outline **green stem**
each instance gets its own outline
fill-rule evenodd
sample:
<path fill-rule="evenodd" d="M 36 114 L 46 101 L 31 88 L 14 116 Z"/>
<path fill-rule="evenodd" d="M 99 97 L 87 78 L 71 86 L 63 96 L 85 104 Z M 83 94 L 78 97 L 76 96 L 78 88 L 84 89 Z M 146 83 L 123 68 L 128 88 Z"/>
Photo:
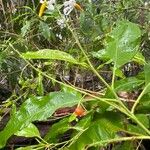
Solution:
<path fill-rule="evenodd" d="M 148 88 L 150 87 L 150 83 L 148 83 L 143 90 L 135 102 L 131 110 L 131 113 L 134 114 L 136 106 L 138 105 L 142 97 L 145 93 Z"/>
<path fill-rule="evenodd" d="M 149 136 L 150 134 L 150 130 L 149 130 L 137 119 L 135 115 L 131 114 L 132 115 L 131 118 L 144 130 Z"/>
<path fill-rule="evenodd" d="M 121 104 L 122 107 L 121 107 L 118 105 L 110 102 L 105 99 L 105 100 L 101 98 L 91 94 L 84 91 L 82 91 L 73 86 L 71 86 L 67 84 L 57 80 L 46 74 L 33 66 L 30 62 L 23 58 L 23 57 L 20 52 L 15 49 L 12 44 L 9 44 L 14 51 L 18 53 L 20 57 L 24 59 L 24 61 L 28 64 L 36 71 L 42 75 L 50 79 L 51 80 L 56 82 L 64 86 L 68 87 L 81 93 L 92 97 L 97 99 L 110 105 L 111 106 L 112 106 L 121 112 L 125 114 L 129 117 L 133 119 L 137 124 L 139 124 L 140 127 L 144 129 L 142 130 L 145 130 L 147 134 L 148 133 L 150 136 L 150 131 L 146 128 L 145 127 L 142 123 L 138 121 L 136 117 L 125 107 L 124 108 L 124 103 L 123 106 L 121 101 L 116 101 L 120 104 Z"/>
<path fill-rule="evenodd" d="M 110 105 L 111 106 L 113 106 L 115 108 L 128 116 L 129 116 L 129 110 L 126 108 L 120 107 L 119 105 L 115 104 L 114 103 L 109 101 L 109 100 L 107 101 L 105 97 L 104 99 L 99 97 L 86 92 L 79 89 L 72 85 L 73 86 L 71 86 L 67 84 L 57 80 L 52 77 L 41 71 L 37 68 L 34 67 L 29 61 L 25 59 L 24 58 L 20 52 L 14 48 L 12 44 L 9 44 L 12 49 L 22 58 L 23 58 L 26 63 L 30 66 L 36 71 L 42 75 L 57 83 L 59 83 L 61 85 L 65 86 L 81 93 L 92 97 L 101 101 Z M 121 102 L 122 101 L 117 101 L 116 99 L 116 102 L 120 104 Z"/>
<path fill-rule="evenodd" d="M 131 137 L 122 137 L 121 139 L 121 137 L 113 139 L 108 140 L 104 140 L 90 144 L 87 148 L 88 149 L 90 147 L 95 146 L 99 146 L 97 145 L 102 146 L 105 144 L 110 143 L 115 143 L 117 142 L 128 141 L 138 140 L 141 139 L 139 140 L 143 139 L 141 140 L 148 139 L 150 140 L 150 136 L 133 136 Z"/>
<path fill-rule="evenodd" d="M 72 34 L 74 39 L 75 39 L 76 43 L 82 52 L 85 58 L 94 74 L 101 80 L 99 81 L 102 81 L 106 87 L 110 90 L 118 101 L 118 102 L 126 112 L 129 112 L 128 108 L 127 108 L 119 98 L 115 92 L 103 78 L 97 71 L 92 64 L 89 59 L 85 51 L 81 45 L 77 36 L 76 32 L 72 30 L 72 29 L 68 23 L 67 22 L 66 20 L 66 24 L 68 28 Z M 63 17 L 60 11 L 58 10 L 59 13 L 61 17 Z"/>
<path fill-rule="evenodd" d="M 67 25 L 69 30 L 70 30 L 76 42 L 76 43 L 82 52 L 86 59 L 86 60 L 88 63 L 90 67 L 93 72 L 100 80 L 101 81 L 103 82 L 106 87 L 110 90 L 118 101 L 118 102 L 122 107 L 125 111 L 129 113 L 129 110 L 128 109 L 119 98 L 115 92 L 112 87 L 109 86 L 109 85 L 97 71 L 92 64 L 89 59 L 85 51 L 81 45 L 79 41 L 75 32 L 76 31 L 73 31 L 68 23 L 66 22 Z M 115 72 L 114 75 L 115 77 Z M 114 78 L 113 81 L 114 83 Z"/>
<path fill-rule="evenodd" d="M 111 86 L 112 90 L 114 90 L 114 86 L 115 78 L 116 68 L 116 64 L 115 62 L 113 69 L 112 82 Z"/>

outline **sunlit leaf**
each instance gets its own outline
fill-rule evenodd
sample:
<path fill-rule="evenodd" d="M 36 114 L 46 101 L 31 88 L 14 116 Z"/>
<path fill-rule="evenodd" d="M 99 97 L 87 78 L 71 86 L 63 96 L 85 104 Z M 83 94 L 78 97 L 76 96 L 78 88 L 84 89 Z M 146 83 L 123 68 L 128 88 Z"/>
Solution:
<path fill-rule="evenodd" d="M 92 56 L 96 58 L 104 60 L 108 60 L 109 58 L 108 54 L 107 54 L 105 49 L 101 49 L 103 50 L 99 50 L 98 52 L 91 52 Z"/>
<path fill-rule="evenodd" d="M 82 63 L 79 62 L 69 54 L 65 52 L 58 50 L 46 49 L 42 49 L 44 50 L 40 50 L 35 52 L 29 52 L 22 54 L 24 58 L 29 59 L 46 59 L 57 60 L 61 60 L 69 62 L 75 64 L 79 64 L 84 65 L 86 64 Z"/>
<path fill-rule="evenodd" d="M 141 32 L 139 26 L 135 24 L 128 21 L 120 21 L 117 25 L 115 29 L 112 31 L 107 39 L 106 50 L 108 55 L 114 62 L 117 68 L 118 68 L 132 59 L 135 55 L 136 54 L 139 47 L 139 39 L 141 35 Z"/>
<path fill-rule="evenodd" d="M 18 131 L 14 134 L 18 136 L 29 137 L 40 137 L 40 134 L 37 128 L 34 124 L 31 123 L 26 127 L 21 130 L 22 131 Z"/>
<path fill-rule="evenodd" d="M 34 149 L 39 148 L 38 145 L 30 145 L 32 146 L 20 147 L 14 150 L 36 150 Z"/>
<path fill-rule="evenodd" d="M 81 98 L 81 96 L 77 95 L 79 96 L 70 93 L 60 92 L 51 92 L 48 96 L 40 97 L 36 97 L 34 96 L 30 98 L 23 103 L 20 108 L 11 118 L 8 122 L 4 129 L 0 132 L 0 148 L 4 147 L 9 137 L 11 136 L 18 131 L 21 130 L 29 125 L 31 122 L 36 121 L 46 120 L 49 117 L 58 109 L 64 107 L 69 107 L 74 105 L 78 103 Z"/>

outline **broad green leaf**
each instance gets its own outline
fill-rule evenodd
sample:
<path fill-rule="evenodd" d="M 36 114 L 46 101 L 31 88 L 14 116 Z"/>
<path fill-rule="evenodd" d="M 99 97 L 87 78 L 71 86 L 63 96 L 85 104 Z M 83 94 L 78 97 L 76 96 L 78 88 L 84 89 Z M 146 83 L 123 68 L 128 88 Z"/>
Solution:
<path fill-rule="evenodd" d="M 127 91 L 130 91 L 136 88 L 137 88 L 144 83 L 144 80 L 140 80 L 134 77 L 129 77 L 131 78 L 122 79 L 115 82 L 115 90 L 116 92 L 121 91 L 125 91 L 123 90 Z"/>
<path fill-rule="evenodd" d="M 127 124 L 127 128 L 126 131 L 128 131 L 130 133 L 137 135 L 147 135 L 147 134 L 143 129 L 142 130 L 140 126 L 131 124 Z"/>
<path fill-rule="evenodd" d="M 19 136 L 28 137 L 40 137 L 40 134 L 37 128 L 34 124 L 30 123 L 29 125 L 21 130 L 16 132 L 15 135 Z"/>
<path fill-rule="evenodd" d="M 18 131 L 21 130 L 29 125 L 31 122 L 36 121 L 46 120 L 49 117 L 58 109 L 64 107 L 69 107 L 74 105 L 78 103 L 81 98 L 81 96 L 78 96 L 73 94 L 62 92 L 51 92 L 49 95 L 41 97 L 35 97 L 35 96 L 30 98 L 23 103 L 20 108 L 11 118 L 8 122 L 6 126 L 0 133 L 0 148 L 4 147 L 9 137 L 11 136 Z"/>
<path fill-rule="evenodd" d="M 145 114 L 137 114 L 135 115 L 140 122 L 147 128 L 149 128 L 149 120 L 147 115 Z"/>
<path fill-rule="evenodd" d="M 79 129 L 79 128 L 83 129 L 89 126 L 91 122 L 92 117 L 91 115 L 87 115 L 83 118 L 74 126 L 71 125 L 71 122 L 69 122 L 69 118 L 63 118 L 65 119 L 58 121 L 60 122 L 56 123 L 50 127 L 50 129 L 44 138 L 47 141 L 53 143 L 58 141 L 59 139 L 58 135 L 59 136 L 61 134 L 62 134 L 71 128 L 74 127 L 74 129 Z"/>
<path fill-rule="evenodd" d="M 135 123 L 137 122 L 132 121 L 134 122 L 130 124 L 129 122 L 127 125 L 127 131 L 131 132 L 132 134 L 139 135 L 146 135 L 148 134 L 144 131 L 146 130 L 144 130 L 137 124 Z M 136 117 L 139 121 L 140 122 L 146 127 L 144 128 L 147 128 L 148 130 L 149 126 L 149 120 L 146 114 L 137 114 L 135 115 Z"/>
<path fill-rule="evenodd" d="M 51 35 L 51 31 L 49 26 L 47 26 L 49 25 L 41 21 L 39 25 L 39 29 L 42 35 L 48 40 L 50 40 Z"/>
<path fill-rule="evenodd" d="M 85 130 L 69 148 L 69 150 L 84 150 L 86 146 L 92 144 L 92 143 L 101 141 L 111 139 L 118 137 L 117 132 L 121 131 L 123 127 L 123 123 L 121 121 L 120 115 L 116 113 L 111 112 L 107 112 L 105 113 L 97 115 L 100 117 L 96 121 L 90 124 L 89 128 L 86 128 Z M 105 144 L 107 144 L 106 142 Z"/>
<path fill-rule="evenodd" d="M 104 60 L 108 60 L 109 58 L 108 54 L 107 54 L 105 49 L 101 49 L 103 50 L 99 50 L 98 52 L 91 52 L 92 56 L 96 58 Z"/>
<path fill-rule="evenodd" d="M 91 123 L 93 118 L 93 113 L 91 113 L 87 115 L 78 122 L 75 126 L 76 127 L 82 127 L 84 129 L 90 126 Z"/>
<path fill-rule="evenodd" d="M 137 107 L 136 112 L 140 114 L 144 114 L 143 113 L 145 114 L 149 114 L 150 106 L 150 93 L 148 93 L 144 95 L 143 96 L 140 101 L 139 105 Z"/>
<path fill-rule="evenodd" d="M 131 91 L 136 89 L 144 83 L 144 80 L 138 80 L 140 79 L 133 77 L 129 77 L 131 78 L 127 78 L 119 80 L 115 82 L 115 92 L 126 91 L 126 92 Z M 107 89 L 104 97 L 107 98 L 115 98 L 113 93 L 108 89 Z"/>
<path fill-rule="evenodd" d="M 50 129 L 44 138 L 45 140 L 52 143 L 58 141 L 56 140 L 60 140 L 57 138 L 58 135 L 63 133 L 67 131 L 68 130 L 70 126 L 68 120 L 68 118 L 66 118 L 59 121 L 59 122 L 54 124 L 54 126 L 53 124 L 51 128 L 50 126 Z"/>
<path fill-rule="evenodd" d="M 141 35 L 141 32 L 139 26 L 135 24 L 128 21 L 119 21 L 115 29 L 111 32 L 109 37 L 107 37 L 106 51 L 108 55 L 114 62 L 117 68 L 118 68 L 132 59 L 135 55 L 136 54 L 139 47 L 139 39 Z"/>
<path fill-rule="evenodd" d="M 116 144 L 113 148 L 112 150 L 135 150 L 134 143 L 135 145 L 134 141 L 124 141 L 126 142 L 122 142 L 122 143 L 118 145 Z"/>
<path fill-rule="evenodd" d="M 42 49 L 44 50 L 40 50 L 35 52 L 29 52 L 22 54 L 24 58 L 29 59 L 46 59 L 57 60 L 61 60 L 76 64 L 86 65 L 83 63 L 78 62 L 76 59 L 75 59 L 69 54 L 65 52 L 58 50 L 46 49 Z"/>

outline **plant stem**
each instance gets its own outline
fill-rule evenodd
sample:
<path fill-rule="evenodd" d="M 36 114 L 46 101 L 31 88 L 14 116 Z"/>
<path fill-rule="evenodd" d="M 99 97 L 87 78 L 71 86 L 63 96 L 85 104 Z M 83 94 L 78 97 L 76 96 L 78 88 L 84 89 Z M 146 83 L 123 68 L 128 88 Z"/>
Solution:
<path fill-rule="evenodd" d="M 116 67 L 116 63 L 114 63 L 113 72 L 112 78 L 112 82 L 111 86 L 112 90 L 114 90 L 114 86 L 115 78 Z"/>
<path fill-rule="evenodd" d="M 135 102 L 131 110 L 131 113 L 134 114 L 136 106 L 139 104 L 140 100 L 145 93 L 148 88 L 150 87 L 150 83 L 148 83 L 143 90 Z"/>
<path fill-rule="evenodd" d="M 150 134 L 150 130 L 149 130 L 139 121 L 135 115 L 134 114 L 131 118 L 144 130 L 149 136 Z"/>
<path fill-rule="evenodd" d="M 150 135 L 150 131 L 140 122 L 138 120 L 124 105 L 121 101 L 118 100 L 117 102 L 123 107 L 120 107 L 119 105 L 112 103 L 111 102 L 106 100 L 106 99 L 101 98 L 91 94 L 84 91 L 82 91 L 77 88 L 73 86 L 71 86 L 67 84 L 57 80 L 41 71 L 33 66 L 29 61 L 25 59 L 24 58 L 19 51 L 14 48 L 12 44 L 9 44 L 12 49 L 19 54 L 20 57 L 24 59 L 25 62 L 30 65 L 33 69 L 42 75 L 46 77 L 55 82 L 59 83 L 61 85 L 65 86 L 81 93 L 92 97 L 97 99 L 112 106 L 124 114 L 125 114 L 136 122 L 144 131 Z"/>
<path fill-rule="evenodd" d="M 76 35 L 75 31 L 73 31 L 68 23 L 66 21 L 66 23 L 74 38 L 78 46 L 82 52 L 86 59 L 86 60 L 88 63 L 91 69 L 100 80 L 101 81 L 103 82 L 106 87 L 110 90 L 118 101 L 118 102 L 122 107 L 125 111 L 129 113 L 129 110 L 128 109 L 119 98 L 113 88 L 109 86 L 109 85 L 97 71 L 92 64 L 89 59 L 85 51 L 81 45 L 78 38 L 77 37 L 77 33 Z M 115 78 L 115 69 L 113 73 L 114 75 L 113 74 L 114 77 L 113 78 Z M 113 80 L 113 86 L 114 84 L 114 79 Z"/>
<path fill-rule="evenodd" d="M 130 141 L 142 139 L 149 139 L 150 141 L 150 136 L 134 136 L 130 137 L 121 137 L 113 139 L 108 140 L 104 140 L 90 144 L 87 148 L 88 149 L 90 147 L 95 146 L 99 146 L 97 145 L 103 146 L 104 144 L 111 143 L 119 142 L 126 141 Z"/>
<path fill-rule="evenodd" d="M 129 111 L 126 107 L 124 108 L 125 107 L 120 107 L 118 104 L 114 104 L 114 102 L 110 102 L 110 100 L 107 100 L 105 97 L 104 99 L 89 93 L 85 91 L 79 89 L 72 85 L 67 84 L 57 80 L 43 72 L 37 68 L 34 67 L 29 61 L 25 59 L 24 58 L 20 52 L 14 48 L 12 44 L 9 44 L 12 49 L 22 58 L 23 58 L 26 63 L 30 66 L 36 71 L 42 75 L 57 83 L 59 83 L 61 85 L 65 86 L 81 93 L 92 97 L 101 101 L 110 105 L 111 106 L 112 106 L 116 109 L 125 114 L 126 114 L 128 117 L 130 113 Z M 122 102 L 117 100 L 115 101 L 118 103 L 122 106 L 121 103 L 122 105 Z"/>

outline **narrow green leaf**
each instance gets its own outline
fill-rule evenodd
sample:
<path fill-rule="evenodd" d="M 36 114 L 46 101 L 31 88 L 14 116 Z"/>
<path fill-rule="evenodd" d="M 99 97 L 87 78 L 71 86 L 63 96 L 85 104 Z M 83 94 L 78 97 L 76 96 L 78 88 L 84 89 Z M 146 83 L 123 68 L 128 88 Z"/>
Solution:
<path fill-rule="evenodd" d="M 44 50 L 40 50 L 35 52 L 30 52 L 24 53 L 22 54 L 25 59 L 46 59 L 57 60 L 61 60 L 76 64 L 86 65 L 83 63 L 78 62 L 76 59 L 75 59 L 69 54 L 65 52 L 58 50 L 46 49 L 42 49 Z"/>
<path fill-rule="evenodd" d="M 64 107 L 69 107 L 74 105 L 78 103 L 81 98 L 81 95 L 79 96 L 73 94 L 62 92 L 52 92 L 47 96 L 39 97 L 35 97 L 35 96 L 30 98 L 23 103 L 20 108 L 11 118 L 4 129 L 0 132 L 0 148 L 4 147 L 9 137 L 11 136 L 18 131 L 21 130 L 29 125 L 31 122 L 36 121 L 46 120 L 49 117 L 58 109 Z"/>
<path fill-rule="evenodd" d="M 34 150 L 40 147 L 37 145 L 30 145 L 32 146 L 20 147 L 14 150 Z"/>
<path fill-rule="evenodd" d="M 29 125 L 21 130 L 16 132 L 15 135 L 19 136 L 28 137 L 40 137 L 40 134 L 37 128 L 34 124 L 30 123 Z"/>

